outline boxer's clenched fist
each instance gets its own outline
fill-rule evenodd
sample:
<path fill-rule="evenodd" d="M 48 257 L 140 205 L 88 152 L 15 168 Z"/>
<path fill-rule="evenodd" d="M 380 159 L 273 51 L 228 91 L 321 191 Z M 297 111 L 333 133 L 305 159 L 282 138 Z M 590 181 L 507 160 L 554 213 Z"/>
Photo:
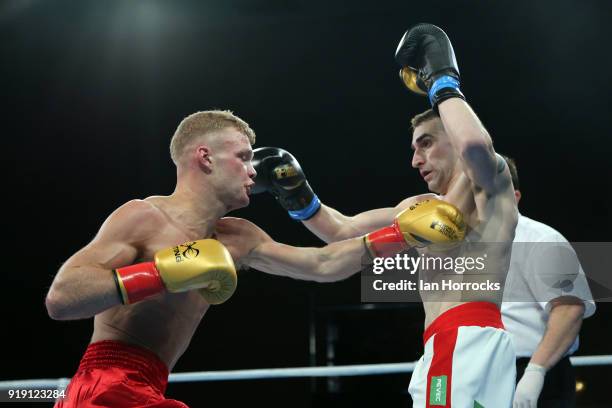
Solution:
<path fill-rule="evenodd" d="M 288 211 L 291 218 L 298 220 L 306 220 L 312 217 L 319 209 L 321 205 L 319 200 L 306 179 L 305 175 L 295 157 L 285 150 L 274 147 L 263 147 L 254 150 L 253 165 L 257 173 L 255 180 L 256 184 L 252 190 L 253 195 L 267 190 L 273 195 L 284 209 Z"/>
<path fill-rule="evenodd" d="M 373 232 L 364 237 L 365 242 L 372 256 L 385 256 L 392 255 L 412 247 L 422 247 L 431 244 L 461 242 L 465 236 L 465 225 L 462 213 L 452 204 L 436 199 L 428 199 L 415 204 L 398 214 L 392 225 Z"/>
<path fill-rule="evenodd" d="M 189 242 L 155 252 L 154 261 L 141 263 L 119 268 L 114 271 L 114 275 L 123 304 L 134 303 L 159 293 L 166 292 L 183 292 L 195 289 L 201 289 L 201 293 L 207 302 L 213 304 L 221 303 L 228 299 L 234 293 L 237 283 L 237 276 L 233 260 L 229 252 L 219 241 L 212 239 L 206 239 Z"/>
<path fill-rule="evenodd" d="M 400 76 L 405 85 L 412 91 L 421 94 L 427 94 L 434 108 L 443 101 L 449 98 L 457 97 L 465 99 L 459 88 L 460 81 L 459 70 L 452 45 L 448 37 L 443 30 L 432 24 L 422 23 L 414 26 L 407 31 L 402 38 L 397 48 L 395 58 L 401 67 Z"/>

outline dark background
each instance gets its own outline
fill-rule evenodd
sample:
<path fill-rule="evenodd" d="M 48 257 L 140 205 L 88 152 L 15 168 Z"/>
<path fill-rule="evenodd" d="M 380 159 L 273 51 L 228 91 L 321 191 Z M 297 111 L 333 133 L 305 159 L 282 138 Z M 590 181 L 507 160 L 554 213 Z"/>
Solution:
<path fill-rule="evenodd" d="M 605 1 L 485 1 L 371 2 L 305 0 L 153 1 L 47 1 L 0 2 L 2 132 L 7 170 L 4 174 L 3 348 L 0 379 L 70 377 L 91 335 L 92 321 L 55 322 L 47 317 L 43 298 L 61 262 L 89 241 L 111 211 L 129 199 L 172 193 L 176 175 L 168 153 L 169 140 L 180 119 L 193 112 L 213 108 L 231 109 L 257 131 L 257 146 L 281 146 L 296 154 L 322 201 L 348 214 L 396 203 L 427 188 L 411 165 L 409 118 L 427 108 L 427 101 L 407 92 L 399 81 L 393 53 L 406 28 L 422 20 L 442 26 L 452 39 L 462 74 L 462 90 L 494 139 L 496 150 L 517 158 L 522 185 L 521 213 L 554 226 L 571 241 L 610 241 L 610 114 L 611 73 L 609 8 Z M 421 356 L 422 312 L 419 304 L 360 311 L 359 278 L 327 285 L 288 280 L 252 271 L 242 274 L 239 289 L 231 301 L 210 311 L 174 372 L 300 366 L 326 363 L 326 339 L 335 339 L 335 364 L 411 361 Z M 303 379 L 170 385 L 168 395 L 197 407 L 209 404 L 316 406 L 349 402 L 356 406 L 408 406 L 408 375 L 310 381 Z M 256 196 L 250 207 L 231 214 L 254 220 L 279 241 L 296 245 L 321 245 L 301 224 L 291 221 L 270 196 Z M 610 354 L 611 305 L 599 303 L 596 315 L 583 323 L 581 354 Z M 586 387 L 579 399 L 582 406 L 610 406 L 603 390 L 612 373 L 610 366 L 577 370 Z M 317 354 L 309 356 L 309 329 L 317 328 Z"/>

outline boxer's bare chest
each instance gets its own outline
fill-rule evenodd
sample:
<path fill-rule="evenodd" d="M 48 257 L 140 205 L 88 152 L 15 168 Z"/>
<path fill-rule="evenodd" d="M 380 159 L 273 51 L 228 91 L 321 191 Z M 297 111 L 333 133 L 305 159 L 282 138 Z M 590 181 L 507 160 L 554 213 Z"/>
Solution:
<path fill-rule="evenodd" d="M 512 213 L 513 209 L 512 196 L 508 194 L 498 194 L 494 196 L 489 196 L 482 190 L 474 186 L 464 173 L 442 198 L 462 210 L 467 227 L 466 241 L 460 247 L 448 254 L 433 254 L 425 256 L 450 258 L 454 260 L 458 257 L 465 259 L 485 259 L 492 275 L 497 275 L 493 279 L 503 282 L 507 268 L 514 226 Z M 420 292 L 423 302 L 426 315 L 426 327 L 440 315 L 451 308 L 463 303 L 471 301 L 489 301 L 498 304 L 501 300 L 501 293 L 489 293 L 459 290 L 441 290 L 433 292 Z M 472 282 L 474 278 L 464 271 L 460 274 L 451 271 L 434 268 L 430 270 L 420 270 L 420 279 L 426 282 L 435 282 L 439 284 L 445 280 L 460 284 L 464 281 Z"/>
<path fill-rule="evenodd" d="M 94 324 L 94 335 L 92 341 L 112 339 L 124 341 L 140 345 L 154 351 L 167 365 L 172 366 L 178 359 L 187 347 L 193 335 L 209 306 L 196 291 L 182 293 L 171 293 L 161 294 L 132 305 L 118 306 L 96 316 Z M 139 244 L 138 259 L 135 263 L 153 260 L 156 252 L 162 249 L 170 247 L 176 247 L 180 250 L 181 245 L 206 237 L 204 231 L 194 231 L 186 228 L 168 216 L 167 222 L 157 227 L 156 231 L 145 240 Z"/>

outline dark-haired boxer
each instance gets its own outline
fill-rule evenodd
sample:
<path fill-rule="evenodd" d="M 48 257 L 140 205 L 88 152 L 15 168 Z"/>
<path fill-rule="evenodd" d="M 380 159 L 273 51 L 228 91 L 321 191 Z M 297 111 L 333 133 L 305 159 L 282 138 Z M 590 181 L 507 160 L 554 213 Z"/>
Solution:
<path fill-rule="evenodd" d="M 434 194 L 425 194 L 405 199 L 395 207 L 372 210 L 353 216 L 347 216 L 321 203 L 306 180 L 303 172 L 294 157 L 286 151 L 275 148 L 262 148 L 255 151 L 254 163 L 258 173 L 256 189 L 270 191 L 294 219 L 300 220 L 314 233 L 326 242 L 334 242 L 361 235 L 387 224 L 400 212 L 425 199 L 438 199 L 454 204 L 462 212 L 469 227 L 465 243 L 462 247 L 463 255 L 481 256 L 488 251 L 487 274 L 502 284 L 508 269 L 512 243 L 518 215 L 510 173 L 503 159 L 495 153 L 491 138 L 459 89 L 460 81 L 459 71 L 451 43 L 443 30 L 430 24 L 419 24 L 406 31 L 395 53 L 403 81 L 410 90 L 427 96 L 433 108 L 412 118 L 412 163 Z M 420 291 L 426 314 L 424 339 L 425 351 L 412 376 L 410 390 L 415 407 L 509 407 L 512 403 L 515 380 L 514 352 L 508 335 L 504 330 L 499 309 L 503 290 L 485 291 L 456 291 L 432 294 Z M 420 280 L 436 279 L 440 271 L 421 271 Z M 454 275 L 452 279 L 478 281 L 479 276 Z M 437 256 L 427 250 L 421 250 L 427 256 Z"/>

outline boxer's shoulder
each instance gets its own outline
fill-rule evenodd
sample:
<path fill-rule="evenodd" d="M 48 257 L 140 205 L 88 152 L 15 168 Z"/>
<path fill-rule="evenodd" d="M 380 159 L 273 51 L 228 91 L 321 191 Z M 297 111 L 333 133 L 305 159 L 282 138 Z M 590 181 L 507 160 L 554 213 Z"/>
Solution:
<path fill-rule="evenodd" d="M 157 200 L 157 197 L 150 197 L 145 199 L 134 199 L 127 202 L 118 208 L 115 213 L 123 218 L 139 221 L 146 219 L 150 221 L 150 222 L 161 221 L 166 217 L 162 207 Z"/>
<path fill-rule="evenodd" d="M 144 236 L 148 236 L 152 233 L 161 229 L 167 222 L 167 218 L 159 208 L 147 200 L 130 200 L 119 207 L 108 217 L 101 229 L 105 236 L 114 240 L 119 239 L 127 241 L 136 240 L 141 240 Z"/>
<path fill-rule="evenodd" d="M 438 195 L 431 193 L 425 193 L 427 194 L 422 194 L 409 197 L 401 201 L 395 208 L 399 210 L 403 210 L 409 208 L 410 206 L 422 201 L 432 199 L 442 199 Z"/>

